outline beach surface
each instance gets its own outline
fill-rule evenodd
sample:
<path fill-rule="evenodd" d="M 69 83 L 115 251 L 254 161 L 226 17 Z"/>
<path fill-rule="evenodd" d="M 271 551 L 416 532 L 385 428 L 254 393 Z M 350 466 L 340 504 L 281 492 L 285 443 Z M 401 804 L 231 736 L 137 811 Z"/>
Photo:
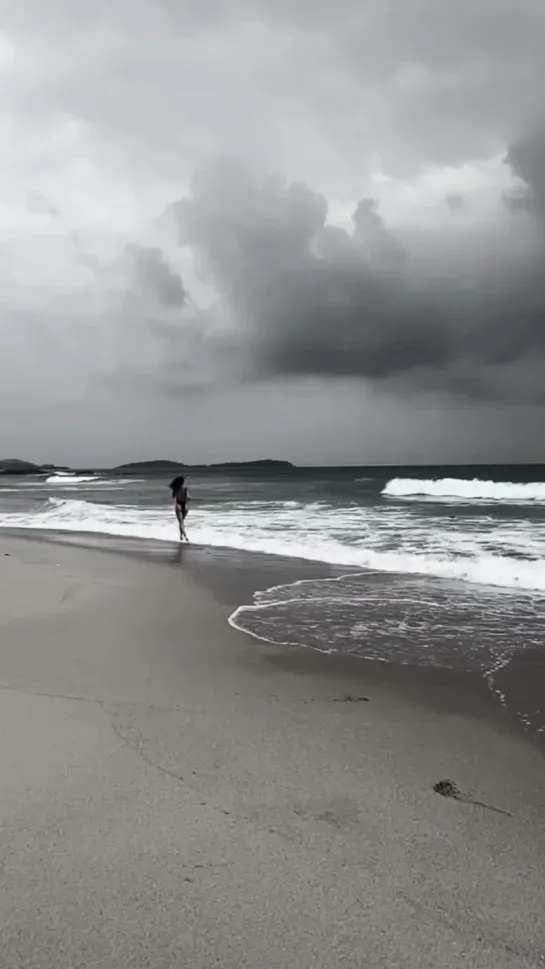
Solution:
<path fill-rule="evenodd" d="M 391 969 L 501 969 L 545 966 L 545 776 L 542 750 L 529 743 L 476 679 L 434 670 L 416 671 L 263 644 L 228 626 L 233 578 L 227 556 L 210 583 L 175 550 L 155 558 L 1 535 L 0 550 L 0 964 L 7 969 L 145 969 L 212 969 Z M 449 778 L 471 801 L 439 796 L 432 785 Z"/>

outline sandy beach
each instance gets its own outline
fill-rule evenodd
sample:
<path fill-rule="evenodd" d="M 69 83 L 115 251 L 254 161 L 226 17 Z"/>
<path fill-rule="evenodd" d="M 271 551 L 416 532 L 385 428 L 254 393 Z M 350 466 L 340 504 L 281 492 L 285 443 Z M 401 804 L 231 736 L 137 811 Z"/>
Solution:
<path fill-rule="evenodd" d="M 1 535 L 0 540 L 0 927 L 0 964 L 7 969 L 133 969 L 179 967 L 237 969 L 448 969 L 521 969 L 545 965 L 544 756 L 500 710 L 481 683 L 432 671 L 396 671 L 383 664 L 340 660 L 307 651 L 267 646 L 229 627 L 232 576 L 227 555 L 210 582 L 173 553 L 154 558 Z M 432 786 L 448 778 L 472 801 L 441 797 Z"/>

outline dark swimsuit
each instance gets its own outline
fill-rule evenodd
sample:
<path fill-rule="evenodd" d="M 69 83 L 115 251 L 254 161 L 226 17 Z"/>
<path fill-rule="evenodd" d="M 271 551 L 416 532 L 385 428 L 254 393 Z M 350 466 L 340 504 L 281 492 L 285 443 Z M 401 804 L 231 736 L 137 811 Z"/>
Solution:
<path fill-rule="evenodd" d="M 176 508 L 180 511 L 182 518 L 185 519 L 187 512 L 187 491 L 185 487 L 182 487 L 177 493 L 175 497 Z"/>

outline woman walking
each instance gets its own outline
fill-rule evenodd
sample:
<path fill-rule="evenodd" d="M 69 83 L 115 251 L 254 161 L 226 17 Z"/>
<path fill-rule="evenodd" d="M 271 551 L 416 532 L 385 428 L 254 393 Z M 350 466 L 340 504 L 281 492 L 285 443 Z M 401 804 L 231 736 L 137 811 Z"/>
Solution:
<path fill-rule="evenodd" d="M 177 477 L 170 484 L 176 517 L 178 521 L 180 532 L 180 539 L 183 541 L 188 541 L 187 535 L 185 529 L 185 519 L 187 515 L 188 507 L 188 503 L 190 499 L 184 477 Z"/>

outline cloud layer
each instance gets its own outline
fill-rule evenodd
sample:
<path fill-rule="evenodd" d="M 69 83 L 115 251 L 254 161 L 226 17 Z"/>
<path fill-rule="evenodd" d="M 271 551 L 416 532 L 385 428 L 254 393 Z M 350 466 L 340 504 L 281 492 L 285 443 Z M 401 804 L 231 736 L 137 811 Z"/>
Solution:
<path fill-rule="evenodd" d="M 545 9 L 539 0 L 459 0 L 407 0 L 395 6 L 376 0 L 234 0 L 178 3 L 173 0 L 49 0 L 29 0 L 6 10 L 0 35 L 0 285 L 0 407 L 14 409 L 17 429 L 5 429 L 0 451 L 17 446 L 58 446 L 67 459 L 88 441 L 96 457 L 105 446 L 96 423 L 114 410 L 117 423 L 110 447 L 150 448 L 159 436 L 175 432 L 177 407 L 192 412 L 187 445 L 212 458 L 220 445 L 206 422 L 217 407 L 222 447 L 239 447 L 233 428 L 240 416 L 237 392 L 270 430 L 271 394 L 277 386 L 294 407 L 307 396 L 340 409 L 359 396 L 380 430 L 372 440 L 379 449 L 393 412 L 414 417 L 414 452 L 431 440 L 420 419 L 430 405 L 443 414 L 461 456 L 464 446 L 452 429 L 473 408 L 474 419 L 465 432 L 467 454 L 519 412 L 526 455 L 536 453 L 545 385 L 544 233 L 545 229 Z M 348 458 L 360 444 L 356 415 L 346 429 Z M 248 452 L 254 454 L 261 437 L 246 429 Z M 136 413 L 145 442 L 131 437 Z M 309 440 L 301 417 L 300 440 Z M 402 444 L 389 436 L 389 450 Z M 323 435 L 321 448 L 335 448 Z"/>
<path fill-rule="evenodd" d="M 360 377 L 375 380 L 402 380 L 400 387 L 420 385 L 481 397 L 540 399 L 544 393 L 542 363 L 545 346 L 545 303 L 540 183 L 541 163 L 545 158 L 540 141 L 512 146 L 507 159 L 525 183 L 526 212 L 500 211 L 485 226 L 449 226 L 417 231 L 409 226 L 397 234 L 385 225 L 374 199 L 362 199 L 354 210 L 350 230 L 327 223 L 327 200 L 301 183 L 287 183 L 277 177 L 255 178 L 235 164 L 217 164 L 195 180 L 193 196 L 172 206 L 181 244 L 195 248 L 206 276 L 242 329 L 243 371 L 255 377 L 300 376 Z"/>

